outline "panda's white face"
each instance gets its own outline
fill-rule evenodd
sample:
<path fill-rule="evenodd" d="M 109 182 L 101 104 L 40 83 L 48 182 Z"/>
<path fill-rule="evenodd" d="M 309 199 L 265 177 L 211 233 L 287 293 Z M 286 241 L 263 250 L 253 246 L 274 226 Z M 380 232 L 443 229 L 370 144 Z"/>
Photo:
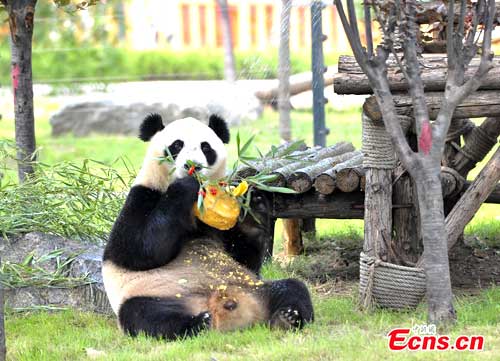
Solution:
<path fill-rule="evenodd" d="M 195 169 L 209 179 L 213 179 L 222 178 L 225 173 L 227 154 L 226 149 L 222 141 L 211 128 L 194 118 L 183 118 L 175 121 L 169 124 L 162 130 L 158 132 L 152 137 L 150 146 L 154 153 L 166 156 L 170 153 L 174 157 L 175 163 L 175 170 L 173 174 L 175 178 L 180 178 L 185 177 L 188 173 L 190 163 L 195 163 L 199 168 Z"/>

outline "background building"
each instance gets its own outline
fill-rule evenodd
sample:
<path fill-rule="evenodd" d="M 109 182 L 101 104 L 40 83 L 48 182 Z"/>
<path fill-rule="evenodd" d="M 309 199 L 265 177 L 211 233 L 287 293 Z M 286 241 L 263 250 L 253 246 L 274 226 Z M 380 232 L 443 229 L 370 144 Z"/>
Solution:
<path fill-rule="evenodd" d="M 176 50 L 207 49 L 222 48 L 223 45 L 219 11 L 215 0 L 133 0 L 124 8 L 128 28 L 127 39 L 129 46 L 135 49 L 150 49 L 165 46 L 169 46 Z M 279 41 L 281 1 L 271 0 L 228 0 L 234 46 L 235 50 L 248 51 L 256 50 L 260 51 L 278 47 Z M 311 42 L 310 1 L 294 1 L 291 15 L 290 46 L 292 51 L 309 51 Z M 349 44 L 342 30 L 340 21 L 334 6 L 328 1 L 323 12 L 323 29 L 328 38 L 324 45 L 325 52 L 350 52 Z"/>

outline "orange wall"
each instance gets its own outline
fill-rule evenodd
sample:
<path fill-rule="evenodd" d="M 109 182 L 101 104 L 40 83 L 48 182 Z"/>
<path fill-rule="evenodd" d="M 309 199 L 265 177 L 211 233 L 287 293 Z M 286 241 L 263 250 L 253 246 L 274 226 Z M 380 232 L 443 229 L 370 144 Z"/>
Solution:
<path fill-rule="evenodd" d="M 234 46 L 238 50 L 264 50 L 278 46 L 279 38 L 281 1 L 245 1 L 229 0 L 229 8 Z M 180 26 L 178 39 L 182 40 L 175 46 L 180 49 L 213 48 L 222 48 L 222 32 L 220 24 L 220 14 L 214 0 L 178 0 L 178 15 Z M 292 50 L 299 51 L 309 49 L 311 42 L 311 35 L 310 10 L 309 6 L 293 6 L 291 14 L 290 45 Z M 333 5 L 326 7 L 323 11 L 323 29 L 328 38 L 324 45 L 325 51 L 350 52 L 350 48 L 341 28 L 341 22 Z M 197 13 L 197 19 L 193 18 L 192 13 Z"/>

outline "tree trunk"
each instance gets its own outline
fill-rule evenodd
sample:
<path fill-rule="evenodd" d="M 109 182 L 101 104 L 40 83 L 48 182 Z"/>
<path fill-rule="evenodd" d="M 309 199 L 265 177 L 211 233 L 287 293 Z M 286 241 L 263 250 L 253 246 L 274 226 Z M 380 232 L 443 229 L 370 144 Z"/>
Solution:
<path fill-rule="evenodd" d="M 4 361 L 6 358 L 6 347 L 5 336 L 4 315 L 4 294 L 3 285 L 0 284 L 0 361 Z M 0 260 L 0 267 L 1 265 L 1 258 Z"/>
<path fill-rule="evenodd" d="M 428 165 L 415 173 L 415 180 L 418 196 L 424 252 L 423 259 L 427 282 L 428 322 L 435 324 L 446 324 L 455 321 L 456 317 L 452 302 L 452 297 L 451 282 L 449 272 L 448 250 L 446 240 L 446 234 L 444 226 L 444 220 L 443 199 L 440 178 L 440 168 L 427 164 Z"/>
<path fill-rule="evenodd" d="M 34 170 L 32 163 L 34 159 L 36 146 L 35 139 L 33 100 L 32 67 L 32 40 L 36 0 L 13 0 L 8 2 L 7 7 L 11 37 L 11 69 L 14 99 L 15 113 L 15 135 L 17 148 L 18 168 L 18 173 L 19 181 L 23 182 L 28 174 L 32 174 Z"/>
<path fill-rule="evenodd" d="M 233 82 L 236 80 L 236 70 L 234 52 L 232 35 L 231 26 L 231 22 L 229 12 L 229 8 L 227 0 L 216 0 L 221 14 L 221 22 L 223 38 L 224 50 L 224 74 L 225 80 Z"/>
<path fill-rule="evenodd" d="M 122 45 L 126 40 L 126 24 L 125 5 L 123 1 L 116 1 L 113 8 L 114 12 L 115 17 L 116 16 L 118 28 L 118 40 L 120 45 Z"/>
<path fill-rule="evenodd" d="M 289 44 L 290 24 L 291 0 L 282 0 L 282 6 L 280 28 L 279 62 L 278 69 L 278 77 L 279 81 L 278 90 L 278 102 L 280 138 L 285 141 L 290 141 L 292 136 L 291 133 L 290 109 L 291 111 L 290 96 L 290 49 Z"/>

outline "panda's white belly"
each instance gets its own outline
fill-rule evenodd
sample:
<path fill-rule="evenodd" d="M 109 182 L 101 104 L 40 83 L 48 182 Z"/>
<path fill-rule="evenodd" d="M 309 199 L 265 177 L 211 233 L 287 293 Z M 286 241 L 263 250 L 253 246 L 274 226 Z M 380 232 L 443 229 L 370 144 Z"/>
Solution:
<path fill-rule="evenodd" d="M 160 297 L 171 296 L 182 297 L 191 293 L 189 291 L 196 285 L 190 284 L 191 281 L 198 278 L 193 274 L 193 269 L 183 267 L 172 272 L 172 267 L 167 266 L 146 271 L 132 271 L 126 270 L 108 261 L 105 261 L 102 268 L 103 282 L 110 304 L 115 314 L 118 314 L 121 305 L 128 299 L 138 296 Z"/>
<path fill-rule="evenodd" d="M 183 249 L 177 257 L 165 266 L 145 271 L 130 271 L 116 265 L 110 261 L 104 261 L 102 270 L 104 285 L 109 301 L 114 312 L 118 315 L 120 307 L 125 301 L 133 297 L 175 297 L 180 299 L 189 298 L 188 306 L 194 315 L 207 309 L 210 296 L 219 289 L 225 290 L 229 286 L 249 291 L 258 289 L 263 283 L 253 274 L 233 260 L 218 244 L 206 239 L 194 239 L 186 243 Z"/>

